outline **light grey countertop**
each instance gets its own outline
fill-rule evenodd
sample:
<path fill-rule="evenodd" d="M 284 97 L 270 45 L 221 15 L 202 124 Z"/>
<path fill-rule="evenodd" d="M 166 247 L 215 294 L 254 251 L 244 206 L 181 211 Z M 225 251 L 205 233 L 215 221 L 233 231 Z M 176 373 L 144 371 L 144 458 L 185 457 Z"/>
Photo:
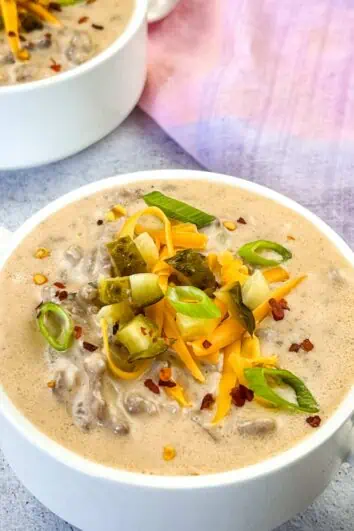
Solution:
<path fill-rule="evenodd" d="M 149 169 L 176 168 L 200 169 L 199 165 L 178 146 L 164 134 L 160 128 L 141 112 L 136 110 L 121 127 L 101 142 L 78 155 L 64 161 L 41 168 L 14 172 L 0 172 L 0 224 L 14 231 L 28 217 L 50 201 L 77 187 L 111 175 Z M 0 451 L 0 531 L 67 531 L 75 529 L 44 508 L 19 482 L 7 464 Z M 345 463 L 336 478 L 321 497 L 303 514 L 281 527 L 276 531 L 352 531 L 354 527 L 354 469 Z M 335 212 L 327 217 L 335 218 Z"/>

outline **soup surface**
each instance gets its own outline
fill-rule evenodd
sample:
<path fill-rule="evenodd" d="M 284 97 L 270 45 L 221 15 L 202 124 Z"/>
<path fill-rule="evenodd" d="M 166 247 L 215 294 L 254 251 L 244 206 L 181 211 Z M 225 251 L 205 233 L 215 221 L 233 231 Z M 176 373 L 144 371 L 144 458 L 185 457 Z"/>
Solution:
<path fill-rule="evenodd" d="M 174 475 L 195 475 L 220 472 L 253 464 L 288 449 L 323 425 L 351 387 L 354 375 L 353 336 L 354 270 L 327 239 L 305 219 L 272 201 L 239 189 L 208 182 L 160 181 L 113 188 L 71 204 L 42 222 L 18 247 L 1 273 L 0 334 L 0 381 L 11 400 L 35 426 L 63 446 L 89 459 L 106 465 L 144 473 Z M 215 220 L 199 231 L 191 225 L 171 224 L 175 253 L 194 244 L 205 249 L 192 251 L 209 257 L 202 262 L 208 269 L 207 282 L 218 282 L 208 291 L 214 319 L 197 317 L 198 330 L 185 323 L 185 306 L 176 309 L 172 300 L 161 299 L 164 314 L 163 329 L 140 324 L 129 341 L 148 341 L 149 346 L 165 341 L 167 350 L 148 360 L 135 359 L 133 366 L 126 361 L 144 350 L 131 347 L 123 336 L 134 318 L 126 309 L 120 317 L 102 311 L 105 284 L 112 274 L 112 264 L 121 268 L 124 246 L 111 262 L 106 245 L 116 239 L 127 219 L 135 212 L 147 207 L 141 196 L 156 190 L 216 216 Z M 164 290 L 168 278 L 173 294 L 179 284 L 200 284 L 200 278 L 182 282 L 176 262 L 167 271 L 168 249 L 163 245 L 165 230 L 149 213 L 140 219 L 136 232 L 145 234 L 141 251 L 146 263 L 147 249 L 159 231 L 160 260 L 149 268 L 158 273 Z M 68 351 L 61 352 L 46 343 L 38 328 L 38 318 L 49 300 L 71 316 L 75 327 Z M 257 266 L 240 249 L 244 244 L 259 240 L 275 241 L 287 250 L 287 261 L 278 266 Z M 151 305 L 136 311 L 140 318 L 159 319 L 157 307 Z M 267 401 L 258 384 L 267 369 L 266 388 L 277 395 Z M 179 300 L 189 308 L 198 306 L 192 293 Z M 256 327 L 253 337 L 244 330 L 252 331 L 249 309 L 255 307 Z M 292 387 L 277 367 L 297 375 Z M 261 255 L 272 260 L 280 256 L 269 249 Z M 141 373 L 136 378 L 124 379 L 131 369 Z M 145 286 L 138 296 L 148 298 L 150 286 Z M 241 304 L 233 289 L 242 285 Z M 108 329 L 109 350 L 102 343 Z M 244 377 L 257 375 L 258 383 Z M 57 337 L 47 322 L 47 332 Z M 251 277 L 251 291 L 244 287 Z M 256 301 L 249 295 L 255 287 Z M 190 268 L 185 268 L 184 275 L 189 278 Z M 201 335 L 199 326 L 206 326 L 206 331 Z M 64 344 L 67 338 L 60 336 L 58 341 Z M 293 387 L 299 392 L 297 404 Z M 148 246 L 146 234 L 153 236 Z M 243 262 L 236 253 L 244 254 Z M 117 296 L 117 288 L 109 294 Z M 182 329 L 182 319 L 188 330 Z"/>
<path fill-rule="evenodd" d="M 30 11 L 26 14 L 20 14 L 20 40 L 22 48 L 30 53 L 29 59 L 25 61 L 16 60 L 11 52 L 5 31 L 0 29 L 0 86 L 33 81 L 53 76 L 82 64 L 98 54 L 112 44 L 123 32 L 131 18 L 135 3 L 135 0 L 89 0 L 61 6 L 61 3 L 51 2 L 46 7 L 52 15 L 61 23 L 57 25 L 42 21 Z"/>

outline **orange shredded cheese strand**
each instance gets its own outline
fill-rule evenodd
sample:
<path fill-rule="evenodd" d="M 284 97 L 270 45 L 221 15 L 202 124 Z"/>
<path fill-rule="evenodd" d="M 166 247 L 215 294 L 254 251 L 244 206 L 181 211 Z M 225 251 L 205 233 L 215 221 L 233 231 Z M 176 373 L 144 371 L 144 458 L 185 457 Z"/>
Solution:
<path fill-rule="evenodd" d="M 108 325 L 105 319 L 101 319 L 100 324 L 102 332 L 103 340 L 103 349 L 107 359 L 107 364 L 113 375 L 119 378 L 126 380 L 134 380 L 138 378 L 148 370 L 152 363 L 151 359 L 142 362 L 138 370 L 134 372 L 125 371 L 119 368 L 113 361 L 109 345 L 108 334 Z"/>
<path fill-rule="evenodd" d="M 231 407 L 232 399 L 230 394 L 232 389 L 237 385 L 237 378 L 233 366 L 232 361 L 239 357 L 241 348 L 241 343 L 239 340 L 225 348 L 222 374 L 219 385 L 218 394 L 216 401 L 216 412 L 213 421 L 213 425 L 224 419 L 229 412 Z"/>
<path fill-rule="evenodd" d="M 18 14 L 17 4 L 15 0 L 0 0 L 0 5 L 6 33 L 10 48 L 15 58 L 21 60 L 25 60 L 29 59 L 30 55 L 28 51 L 21 48 L 21 44 L 19 39 L 19 35 Z"/>
<path fill-rule="evenodd" d="M 172 240 L 172 234 L 171 223 L 167 217 L 162 210 L 156 207 L 147 207 L 147 208 L 138 212 L 126 220 L 120 232 L 120 237 L 129 236 L 134 240 L 135 233 L 139 219 L 144 215 L 149 215 L 154 216 L 161 220 L 164 224 L 165 230 L 163 231 L 158 231 L 163 235 L 163 239 L 158 236 L 160 241 L 165 243 L 167 247 L 168 254 L 169 258 L 175 254 L 173 241 Z M 151 233 L 146 230 L 143 231 Z"/>
<path fill-rule="evenodd" d="M 269 299 L 273 298 L 279 302 L 283 298 L 287 296 L 297 285 L 307 278 L 307 275 L 303 275 L 296 278 L 290 280 L 272 292 L 266 301 L 256 308 L 253 312 L 255 319 L 257 323 L 261 322 L 270 312 Z"/>
<path fill-rule="evenodd" d="M 173 399 L 182 407 L 190 407 L 193 405 L 186 398 L 184 390 L 182 386 L 178 384 L 177 383 L 175 387 L 168 388 L 170 387 L 164 387 L 165 392 L 169 397 Z"/>
<path fill-rule="evenodd" d="M 198 230 L 196 225 L 188 222 L 189 223 L 179 223 L 172 226 L 172 232 L 187 232 L 198 233 Z"/>
<path fill-rule="evenodd" d="M 246 358 L 251 359 L 259 358 L 261 355 L 259 338 L 255 335 L 251 337 L 251 336 L 245 334 L 242 340 L 242 347 L 241 352 L 242 356 Z"/>
<path fill-rule="evenodd" d="M 209 355 L 210 356 L 204 356 L 202 359 L 203 362 L 206 362 L 211 364 L 216 365 L 219 363 L 220 355 L 220 351 L 218 351 L 214 353 Z"/>
<path fill-rule="evenodd" d="M 192 342 L 192 346 L 195 356 L 200 357 L 208 356 L 209 355 L 228 346 L 241 338 L 245 330 L 240 322 L 233 318 L 229 318 L 221 323 L 210 336 L 208 340 L 211 346 L 206 348 L 203 344 L 203 340 L 200 340 Z"/>
<path fill-rule="evenodd" d="M 207 242 L 207 236 L 203 234 L 191 232 L 180 232 L 171 230 L 171 235 L 172 241 L 174 246 L 179 248 L 198 249 L 205 249 Z M 146 232 L 154 238 L 158 238 L 163 244 L 167 244 L 166 237 L 164 231 L 153 229 L 147 228 L 141 225 L 137 225 L 135 230 L 137 234 L 142 234 L 140 233 Z"/>
<path fill-rule="evenodd" d="M 44 7 L 36 2 L 30 1 L 25 1 L 21 2 L 18 2 L 19 5 L 31 12 L 37 15 L 40 19 L 53 25 L 60 26 L 62 25 L 60 21 L 53 15 Z"/>
<path fill-rule="evenodd" d="M 289 274 L 286 270 L 281 267 L 277 267 L 270 269 L 263 272 L 263 275 L 268 282 L 270 283 L 281 282 L 289 279 L 290 278 Z"/>
<path fill-rule="evenodd" d="M 166 310 L 165 312 L 164 325 L 164 331 L 168 339 L 175 340 L 172 347 L 197 381 L 204 382 L 205 379 L 202 373 L 197 364 L 193 358 L 187 346 L 184 341 L 180 335 L 178 328 L 176 324 L 173 316 L 170 312 Z"/>

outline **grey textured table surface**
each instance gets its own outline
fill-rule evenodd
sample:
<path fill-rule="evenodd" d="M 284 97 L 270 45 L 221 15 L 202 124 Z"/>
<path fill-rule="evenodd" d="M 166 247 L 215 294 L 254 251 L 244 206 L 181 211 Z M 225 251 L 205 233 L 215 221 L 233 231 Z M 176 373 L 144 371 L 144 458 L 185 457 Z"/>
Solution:
<path fill-rule="evenodd" d="M 140 170 L 179 167 L 194 169 L 201 167 L 172 141 L 148 118 L 139 111 L 135 111 L 127 121 L 115 132 L 95 146 L 76 156 L 62 162 L 38 169 L 14 172 L 0 172 L 0 224 L 11 230 L 17 229 L 26 218 L 53 199 L 79 186 L 110 175 Z M 322 496 L 303 514 L 280 527 L 277 531 L 354 531 L 354 469 L 345 463 L 335 479 Z M 0 531 L 68 531 L 74 528 L 48 511 L 20 484 L 6 463 L 0 451 Z M 344 201 L 348 191 L 338 189 L 338 211 L 325 203 L 304 200 L 303 203 L 317 212 L 330 224 L 350 240 L 352 239 L 351 225 L 346 218 L 350 213 L 345 214 L 339 207 Z M 267 185 L 267 180 L 263 179 L 262 183 Z M 353 247 L 354 241 L 348 241 Z"/>

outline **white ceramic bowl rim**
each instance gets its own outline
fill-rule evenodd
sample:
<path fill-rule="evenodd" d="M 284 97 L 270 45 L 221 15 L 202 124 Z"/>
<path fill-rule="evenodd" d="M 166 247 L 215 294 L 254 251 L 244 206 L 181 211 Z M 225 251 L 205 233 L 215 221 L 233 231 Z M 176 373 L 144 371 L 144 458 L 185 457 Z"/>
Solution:
<path fill-rule="evenodd" d="M 148 5 L 148 0 L 134 0 L 135 4 L 132 16 L 122 34 L 110 45 L 93 58 L 82 64 L 74 67 L 55 76 L 19 84 L 0 86 L 0 96 L 7 93 L 28 92 L 37 89 L 41 89 L 49 85 L 60 84 L 68 80 L 79 76 L 93 69 L 106 61 L 113 55 L 114 55 L 128 43 L 134 36 L 139 29 L 143 21 L 147 15 Z"/>
<path fill-rule="evenodd" d="M 83 474 L 137 487 L 167 489 L 183 489 L 210 488 L 252 480 L 257 480 L 258 477 L 275 473 L 278 469 L 287 467 L 307 454 L 313 452 L 330 438 L 353 414 L 354 386 L 330 419 L 317 431 L 294 447 L 274 457 L 248 467 L 231 471 L 194 477 L 188 476 L 153 476 L 111 468 L 90 461 L 68 450 L 49 438 L 35 427 L 19 412 L 0 388 L 0 410 L 15 429 L 32 444 L 65 465 Z M 303 216 L 320 230 L 354 266 L 354 254 L 346 243 L 329 227 L 315 215 L 292 200 L 263 186 L 233 177 L 199 171 L 179 170 L 160 170 L 156 171 L 148 171 L 116 176 L 84 186 L 65 195 L 51 203 L 30 218 L 14 235 L 7 253 L 0 261 L 0 269 L 22 239 L 27 235 L 42 221 L 56 211 L 70 203 L 103 190 L 118 186 L 141 181 L 154 181 L 160 179 L 179 180 L 204 180 L 226 184 L 252 192 L 275 201 Z"/>

